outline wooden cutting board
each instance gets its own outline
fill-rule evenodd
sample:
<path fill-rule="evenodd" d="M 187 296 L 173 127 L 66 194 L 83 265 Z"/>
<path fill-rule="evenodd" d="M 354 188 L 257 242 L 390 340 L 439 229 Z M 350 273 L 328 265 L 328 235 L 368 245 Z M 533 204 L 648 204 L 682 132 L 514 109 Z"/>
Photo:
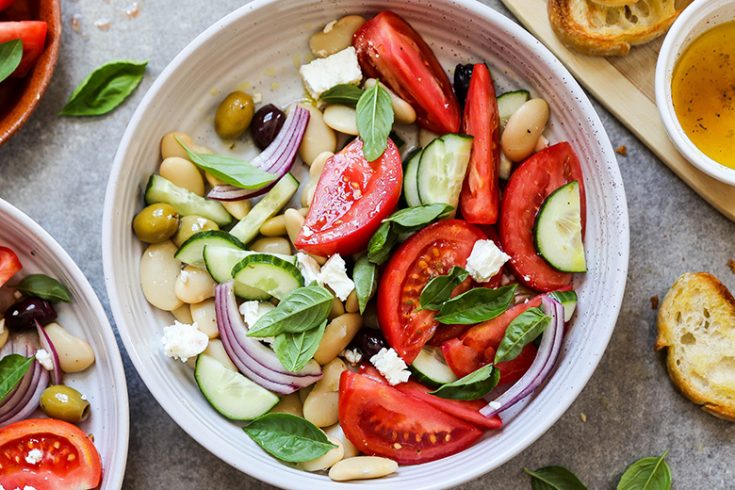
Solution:
<path fill-rule="evenodd" d="M 502 0 L 505 5 L 524 25 L 532 33 L 552 51 L 594 97 L 612 113 L 672 170 L 680 178 L 704 199 L 730 219 L 735 221 L 735 188 L 719 182 L 700 171 L 686 160 L 669 140 L 655 104 L 654 83 L 656 62 L 662 39 L 634 49 L 625 57 L 611 58 L 585 56 L 572 51 L 563 46 L 554 34 L 547 17 L 546 0 Z"/>

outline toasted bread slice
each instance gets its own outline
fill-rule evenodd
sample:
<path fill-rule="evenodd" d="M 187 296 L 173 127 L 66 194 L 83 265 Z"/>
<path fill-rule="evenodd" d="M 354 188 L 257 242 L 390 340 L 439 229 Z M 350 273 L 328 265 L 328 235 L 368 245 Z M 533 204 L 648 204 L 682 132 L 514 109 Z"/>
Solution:
<path fill-rule="evenodd" d="M 735 299 L 725 286 L 715 277 L 706 273 L 685 273 L 677 280 L 664 298 L 658 313 L 658 336 L 655 349 L 667 349 L 667 368 L 672 381 L 685 396 L 709 413 L 724 419 L 735 421 Z"/>
<path fill-rule="evenodd" d="M 585 54 L 607 56 L 622 56 L 627 54 L 632 46 L 646 43 L 664 34 L 690 0 L 640 0 L 628 5 L 620 5 L 628 2 L 617 0 L 548 0 L 548 14 L 553 29 L 562 42 L 568 47 Z"/>

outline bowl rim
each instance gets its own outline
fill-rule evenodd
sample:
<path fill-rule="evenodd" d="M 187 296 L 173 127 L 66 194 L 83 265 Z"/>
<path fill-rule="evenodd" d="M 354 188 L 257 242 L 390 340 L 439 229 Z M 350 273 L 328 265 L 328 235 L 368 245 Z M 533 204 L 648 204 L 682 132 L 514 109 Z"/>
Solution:
<path fill-rule="evenodd" d="M 456 5 L 466 9 L 468 13 L 490 19 L 514 34 L 523 45 L 541 58 L 557 78 L 564 81 L 571 96 L 579 100 L 592 125 L 589 131 L 600 133 L 599 149 L 604 162 L 608 162 L 616 185 L 611 191 L 620 197 L 620 247 L 616 264 L 620 266 L 615 273 L 620 276 L 620 287 L 611 293 L 609 300 L 610 309 L 606 312 L 607 328 L 599 333 L 585 360 L 584 371 L 564 392 L 559 394 L 558 402 L 536 427 L 516 440 L 504 456 L 494 461 L 493 468 L 501 466 L 527 448 L 555 424 L 577 398 L 593 374 L 605 351 L 614 330 L 622 303 L 629 263 L 629 224 L 627 204 L 622 179 L 612 145 L 602 124 L 589 99 L 579 84 L 550 50 L 515 22 L 489 6 L 474 0 L 450 0 Z M 153 396 L 173 420 L 194 440 L 218 458 L 236 469 L 264 482 L 284 488 L 298 488 L 288 474 L 271 470 L 269 466 L 250 465 L 246 471 L 242 469 L 242 461 L 221 448 L 209 433 L 207 425 L 172 403 L 146 368 L 146 363 L 138 351 L 127 328 L 123 326 L 126 306 L 121 303 L 121 291 L 127 286 L 115 284 L 115 261 L 113 251 L 113 220 L 105 218 L 103 222 L 103 259 L 105 280 L 113 316 L 120 326 L 118 331 L 134 366 Z M 149 106 L 176 72 L 183 61 L 219 32 L 256 10 L 286 0 L 254 0 L 224 16 L 207 28 L 182 49 L 164 69 L 146 93 L 130 120 L 117 151 L 106 190 L 104 217 L 111 217 L 115 213 L 116 177 L 123 169 L 125 152 L 132 143 L 135 128 L 142 122 Z M 414 488 L 429 489 L 448 488 L 478 477 L 490 471 L 489 465 L 479 465 L 469 470 L 447 477 L 444 481 L 430 483 Z M 357 488 L 360 482 L 339 482 L 339 488 Z M 335 487 L 336 482 L 321 482 L 322 487 Z"/>
<path fill-rule="evenodd" d="M 715 2 L 708 0 L 695 0 L 679 16 L 669 30 L 664 40 L 658 56 L 655 73 L 655 96 L 659 114 L 669 138 L 684 157 L 693 165 L 708 175 L 726 184 L 735 186 L 735 169 L 727 167 L 708 156 L 694 144 L 683 129 L 675 112 L 671 90 L 671 80 L 674 68 L 685 49 L 700 36 L 687 39 L 694 27 L 692 21 L 705 9 L 711 7 L 712 12 L 729 4 L 735 5 L 735 0 L 722 0 Z M 707 28 L 703 33 L 728 20 L 724 20 Z M 711 13 L 708 18 L 713 18 Z"/>
<path fill-rule="evenodd" d="M 84 274 L 68 253 L 63 248 L 46 230 L 27 215 L 4 199 L 0 198 L 0 215 L 10 216 L 15 222 L 20 223 L 22 228 L 39 239 L 54 257 L 58 259 L 73 281 L 88 302 L 97 320 L 98 328 L 103 339 L 113 372 L 114 378 L 123 382 L 115 383 L 114 397 L 120 409 L 120 417 L 115 422 L 119 434 L 116 455 L 115 459 L 107 462 L 107 466 L 103 468 L 103 476 L 101 488 L 121 488 L 126 468 L 129 442 L 129 404 L 126 377 L 119 348 L 107 315 L 97 295 Z"/>

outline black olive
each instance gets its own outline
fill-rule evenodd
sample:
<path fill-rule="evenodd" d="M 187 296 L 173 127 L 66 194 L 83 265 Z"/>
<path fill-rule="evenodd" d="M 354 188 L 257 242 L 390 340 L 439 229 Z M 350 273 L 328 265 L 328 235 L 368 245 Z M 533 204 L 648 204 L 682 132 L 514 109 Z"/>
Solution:
<path fill-rule="evenodd" d="M 363 360 L 367 361 L 368 360 L 382 349 L 387 347 L 387 343 L 382 333 L 379 329 L 368 328 L 364 328 L 360 330 L 352 341 L 351 348 L 357 348 L 363 355 Z"/>
<path fill-rule="evenodd" d="M 257 147 L 263 150 L 268 147 L 278 134 L 284 123 L 286 118 L 284 112 L 272 104 L 268 104 L 259 109 L 252 118 L 251 129 L 253 139 Z"/>
<path fill-rule="evenodd" d="M 11 306 L 5 313 L 5 322 L 7 327 L 11 330 L 20 330 L 24 329 L 35 328 L 35 321 L 38 321 L 41 325 L 45 325 L 51 322 L 57 318 L 57 314 L 52 304 L 45 300 L 38 298 L 24 298 Z"/>
<path fill-rule="evenodd" d="M 473 70 L 473 64 L 459 64 L 455 67 L 454 76 L 454 80 L 453 84 L 455 93 L 459 102 L 462 107 L 464 106 Z"/>

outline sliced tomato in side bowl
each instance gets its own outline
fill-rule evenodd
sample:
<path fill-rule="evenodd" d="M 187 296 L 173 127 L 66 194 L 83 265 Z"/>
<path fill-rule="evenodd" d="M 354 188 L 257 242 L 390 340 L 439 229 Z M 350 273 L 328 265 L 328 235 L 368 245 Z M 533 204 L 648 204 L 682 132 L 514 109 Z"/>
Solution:
<path fill-rule="evenodd" d="M 348 255 L 364 250 L 370 238 L 383 221 L 395 208 L 400 198 L 402 186 L 402 164 L 400 155 L 394 143 L 389 138 L 387 148 L 381 157 L 370 163 L 363 156 L 361 139 L 357 138 L 327 161 L 318 182 L 304 225 L 295 242 L 296 248 L 315 255 L 326 256 L 337 253 Z"/>
<path fill-rule="evenodd" d="M 0 246 L 0 287 L 7 283 L 16 273 L 22 269 L 22 265 L 18 257 L 10 248 L 6 247 Z"/>
<path fill-rule="evenodd" d="M 101 460 L 96 448 L 88 436 L 74 425 L 56 419 L 29 419 L 17 422 L 0 429 L 0 483 L 7 488 L 30 486 L 42 490 L 85 490 L 96 488 L 100 483 L 102 472 Z M 42 452 L 40 460 L 35 465 L 25 460 L 31 449 L 38 449 Z"/>
<path fill-rule="evenodd" d="M 23 55 L 20 64 L 12 75 L 22 77 L 28 73 L 44 50 L 47 31 L 47 23 L 44 21 L 20 21 L 16 22 L 0 22 L 0 43 L 21 39 L 23 46 Z"/>
<path fill-rule="evenodd" d="M 460 452 L 468 447 L 481 437 L 482 431 L 468 423 L 433 407 L 369 376 L 346 371 L 341 376 L 339 395 L 339 422 L 347 438 L 363 453 L 387 457 L 406 465 L 433 461 Z"/>
<path fill-rule="evenodd" d="M 569 143 L 562 142 L 540 151 L 529 158 L 512 173 L 505 191 L 502 206 L 500 222 L 500 238 L 503 250 L 511 257 L 509 263 L 519 281 L 530 288 L 546 292 L 568 287 L 572 280 L 572 274 L 558 271 L 546 262 L 537 252 L 533 237 L 535 220 L 541 205 L 550 194 L 563 185 L 575 180 L 579 182 L 579 188 L 581 203 L 582 225 L 584 230 L 586 211 L 582 170 L 577 156 Z"/>
<path fill-rule="evenodd" d="M 353 36 L 353 45 L 356 50 L 361 67 L 369 77 L 378 78 L 414 108 L 417 114 L 417 121 L 419 125 L 438 134 L 457 133 L 460 127 L 460 112 L 458 103 L 447 75 L 431 49 L 419 34 L 400 16 L 390 11 L 383 11 L 365 23 Z"/>

